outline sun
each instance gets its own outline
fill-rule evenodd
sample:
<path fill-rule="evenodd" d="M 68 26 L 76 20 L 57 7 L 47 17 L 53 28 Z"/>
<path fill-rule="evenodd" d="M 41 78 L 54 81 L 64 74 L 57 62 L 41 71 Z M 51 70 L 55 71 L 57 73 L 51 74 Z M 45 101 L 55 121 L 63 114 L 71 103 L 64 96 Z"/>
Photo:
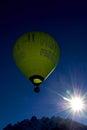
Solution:
<path fill-rule="evenodd" d="M 84 103 L 81 97 L 73 97 L 70 101 L 70 106 L 74 113 L 75 112 L 83 111 L 84 107 Z"/>
<path fill-rule="evenodd" d="M 86 113 L 84 113 L 87 107 L 86 106 L 86 100 L 87 98 L 84 96 L 82 96 L 79 94 L 80 95 L 76 94 L 75 95 L 71 95 L 68 97 L 63 97 L 64 101 L 63 106 L 64 104 L 64 110 L 67 110 L 69 114 L 71 114 L 75 116 L 75 115 L 79 115 L 79 117 L 85 114 Z M 86 99 L 85 100 L 85 98 L 86 98 Z"/>
<path fill-rule="evenodd" d="M 68 89 L 65 94 L 63 91 L 63 94 L 59 93 L 56 91 L 50 89 L 51 92 L 58 96 L 58 99 L 60 96 L 60 100 L 59 98 L 58 101 L 56 105 L 58 109 L 59 110 L 55 113 L 63 113 L 65 117 L 66 118 L 70 117 L 71 119 L 75 119 L 80 118 L 78 119 L 85 118 L 87 119 L 87 92 L 83 92 L 81 88 L 74 88 L 73 86 L 73 91 L 71 91 Z"/>

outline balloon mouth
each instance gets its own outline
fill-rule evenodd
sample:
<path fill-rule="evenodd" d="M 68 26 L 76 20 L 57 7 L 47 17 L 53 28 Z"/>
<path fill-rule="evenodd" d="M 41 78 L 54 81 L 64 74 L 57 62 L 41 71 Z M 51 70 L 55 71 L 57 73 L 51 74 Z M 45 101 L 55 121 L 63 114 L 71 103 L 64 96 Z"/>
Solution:
<path fill-rule="evenodd" d="M 44 78 L 42 76 L 38 75 L 34 75 L 29 78 L 34 85 L 37 86 L 38 86 L 43 82 Z"/>

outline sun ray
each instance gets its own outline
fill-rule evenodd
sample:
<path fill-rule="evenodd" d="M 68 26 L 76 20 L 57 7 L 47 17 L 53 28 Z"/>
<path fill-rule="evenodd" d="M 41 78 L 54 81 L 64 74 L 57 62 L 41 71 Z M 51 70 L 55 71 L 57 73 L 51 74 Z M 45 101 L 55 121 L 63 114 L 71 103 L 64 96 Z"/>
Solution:
<path fill-rule="evenodd" d="M 86 106 L 87 102 L 87 93 L 84 93 L 84 95 L 81 91 L 74 88 L 73 91 L 74 92 L 67 92 L 65 96 L 61 94 L 54 90 L 50 89 L 50 93 L 51 92 L 58 96 L 59 98 L 60 96 L 60 102 L 59 100 L 57 104 L 58 110 L 59 111 L 53 113 L 58 113 L 65 112 L 65 118 L 71 117 L 70 118 L 74 119 L 75 116 L 76 118 L 76 116 L 80 118 L 82 117 L 87 118 L 87 112 L 86 114 L 87 104 Z"/>

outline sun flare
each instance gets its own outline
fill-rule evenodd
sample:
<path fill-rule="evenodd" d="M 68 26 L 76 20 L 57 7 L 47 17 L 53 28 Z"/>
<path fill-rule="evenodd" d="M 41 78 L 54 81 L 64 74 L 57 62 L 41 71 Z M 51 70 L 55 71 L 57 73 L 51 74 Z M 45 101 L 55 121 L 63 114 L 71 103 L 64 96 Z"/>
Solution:
<path fill-rule="evenodd" d="M 75 97 L 71 99 L 70 102 L 71 109 L 75 112 L 78 112 L 83 110 L 84 106 L 83 99 L 82 101 L 81 97 Z"/>
<path fill-rule="evenodd" d="M 64 107 L 65 105 L 65 110 L 67 110 L 71 113 L 74 114 L 78 113 L 79 115 L 85 111 L 86 106 L 85 101 L 85 97 L 80 95 L 73 95 L 75 96 L 71 96 L 67 98 L 68 97 L 63 97 L 63 98 L 65 102 L 64 105 L 65 103 Z"/>

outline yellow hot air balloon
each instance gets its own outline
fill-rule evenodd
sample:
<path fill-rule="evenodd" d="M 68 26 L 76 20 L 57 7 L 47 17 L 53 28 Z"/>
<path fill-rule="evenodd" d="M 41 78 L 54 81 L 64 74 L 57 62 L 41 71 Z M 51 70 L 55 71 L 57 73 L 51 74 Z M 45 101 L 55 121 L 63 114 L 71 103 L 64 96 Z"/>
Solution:
<path fill-rule="evenodd" d="M 39 92 L 39 85 L 49 76 L 56 66 L 58 62 L 60 53 L 59 47 L 57 43 L 48 33 L 40 32 L 28 32 L 18 38 L 14 46 L 13 51 L 13 55 L 15 63 L 17 66 L 26 77 L 29 78 L 34 85 L 35 86 L 34 90 L 35 92 Z"/>

